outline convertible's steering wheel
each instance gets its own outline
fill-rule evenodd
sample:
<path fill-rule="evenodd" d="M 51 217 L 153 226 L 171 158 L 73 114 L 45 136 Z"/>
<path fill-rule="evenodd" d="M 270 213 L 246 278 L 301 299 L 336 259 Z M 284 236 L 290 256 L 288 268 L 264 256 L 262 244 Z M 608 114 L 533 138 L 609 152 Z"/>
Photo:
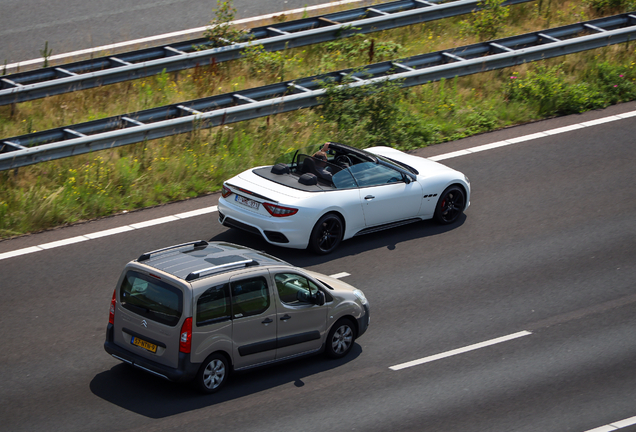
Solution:
<path fill-rule="evenodd" d="M 349 167 L 353 165 L 351 159 L 346 155 L 339 155 L 333 160 L 337 163 L 336 164 L 343 166 L 349 166 Z"/>

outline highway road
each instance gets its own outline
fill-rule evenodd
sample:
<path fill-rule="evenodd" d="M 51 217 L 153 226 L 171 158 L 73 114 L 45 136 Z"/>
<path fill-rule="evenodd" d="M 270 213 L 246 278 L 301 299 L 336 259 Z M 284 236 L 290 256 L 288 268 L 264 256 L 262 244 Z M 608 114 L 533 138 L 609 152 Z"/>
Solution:
<path fill-rule="evenodd" d="M 0 242 L 0 348 L 0 431 L 259 431 L 347 431 L 540 432 L 636 431 L 636 175 L 636 116 L 619 118 L 618 113 L 636 114 L 636 102 L 599 111 L 538 122 L 418 150 L 419 156 L 444 158 L 442 162 L 469 175 L 473 190 L 471 206 L 457 226 L 443 227 L 425 221 L 344 242 L 335 254 L 325 257 L 274 247 L 255 237 L 219 226 L 213 210 L 218 194 Z M 202 397 L 186 385 L 173 384 L 122 365 L 102 350 L 111 295 L 123 264 L 146 251 L 195 239 L 225 240 L 261 249 L 295 264 L 327 274 L 348 273 L 342 279 L 364 291 L 372 306 L 371 326 L 347 358 L 333 362 L 319 356 L 235 376 L 220 393 Z M 505 141 L 503 146 L 474 147 Z"/>
<path fill-rule="evenodd" d="M 52 55 L 56 55 L 201 27 L 205 26 L 216 17 L 213 10 L 217 8 L 217 0 L 138 0 L 133 2 L 122 0 L 85 1 L 79 0 L 0 0 L 0 76 L 2 64 L 12 64 L 42 57 L 41 53 L 47 41 Z M 326 0 L 234 0 L 232 4 L 236 10 L 236 18 L 240 19 L 330 3 Z M 361 7 L 357 2 L 348 7 Z M 200 37 L 200 33 L 186 38 Z M 262 23 L 246 26 L 253 27 Z"/>

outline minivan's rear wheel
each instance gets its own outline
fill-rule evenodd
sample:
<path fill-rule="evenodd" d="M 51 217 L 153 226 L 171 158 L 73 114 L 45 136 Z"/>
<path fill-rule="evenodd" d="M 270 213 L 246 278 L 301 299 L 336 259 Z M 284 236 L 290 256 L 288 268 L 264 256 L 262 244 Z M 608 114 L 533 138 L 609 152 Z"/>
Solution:
<path fill-rule="evenodd" d="M 196 385 L 203 393 L 213 393 L 219 390 L 226 383 L 229 373 L 229 365 L 226 357 L 220 354 L 212 354 L 203 363 L 196 377 Z"/>
<path fill-rule="evenodd" d="M 314 252 L 322 255 L 330 253 L 337 248 L 340 243 L 343 236 L 344 229 L 342 220 L 338 215 L 331 213 L 325 215 L 317 222 L 312 231 L 309 242 L 309 246 Z"/>
<path fill-rule="evenodd" d="M 333 358 L 340 358 L 345 356 L 352 349 L 355 339 L 355 333 L 354 326 L 351 320 L 344 318 L 335 323 L 329 333 L 326 343 L 326 356 Z"/>
<path fill-rule="evenodd" d="M 440 197 L 435 210 L 434 217 L 437 222 L 441 224 L 449 224 L 455 222 L 462 213 L 466 205 L 466 199 L 464 191 L 458 186 L 453 185 L 444 190 Z"/>

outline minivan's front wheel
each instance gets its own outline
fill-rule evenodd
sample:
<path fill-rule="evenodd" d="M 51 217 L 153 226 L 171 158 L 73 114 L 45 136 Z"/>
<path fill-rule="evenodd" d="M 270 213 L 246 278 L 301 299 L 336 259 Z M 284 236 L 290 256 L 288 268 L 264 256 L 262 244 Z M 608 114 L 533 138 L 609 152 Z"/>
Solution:
<path fill-rule="evenodd" d="M 350 351 L 353 346 L 355 339 L 355 333 L 352 321 L 346 318 L 343 318 L 336 323 L 329 332 L 326 344 L 326 356 L 333 358 L 342 358 Z"/>
<path fill-rule="evenodd" d="M 196 385 L 203 393 L 213 393 L 219 390 L 226 383 L 229 373 L 229 365 L 226 357 L 220 354 L 212 354 L 205 360 L 196 376 Z"/>

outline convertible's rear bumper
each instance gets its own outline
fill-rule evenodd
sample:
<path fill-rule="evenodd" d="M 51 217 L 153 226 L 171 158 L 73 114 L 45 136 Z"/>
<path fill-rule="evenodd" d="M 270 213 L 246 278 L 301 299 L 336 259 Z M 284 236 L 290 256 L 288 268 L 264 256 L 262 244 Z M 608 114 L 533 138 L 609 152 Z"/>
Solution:
<path fill-rule="evenodd" d="M 248 210 L 244 210 L 236 205 L 222 198 L 218 202 L 219 221 L 222 225 L 243 230 L 260 236 L 266 241 L 271 244 L 288 248 L 303 249 L 307 248 L 308 244 L 311 227 L 305 226 L 307 219 L 301 213 L 285 218 L 264 217 Z"/>

